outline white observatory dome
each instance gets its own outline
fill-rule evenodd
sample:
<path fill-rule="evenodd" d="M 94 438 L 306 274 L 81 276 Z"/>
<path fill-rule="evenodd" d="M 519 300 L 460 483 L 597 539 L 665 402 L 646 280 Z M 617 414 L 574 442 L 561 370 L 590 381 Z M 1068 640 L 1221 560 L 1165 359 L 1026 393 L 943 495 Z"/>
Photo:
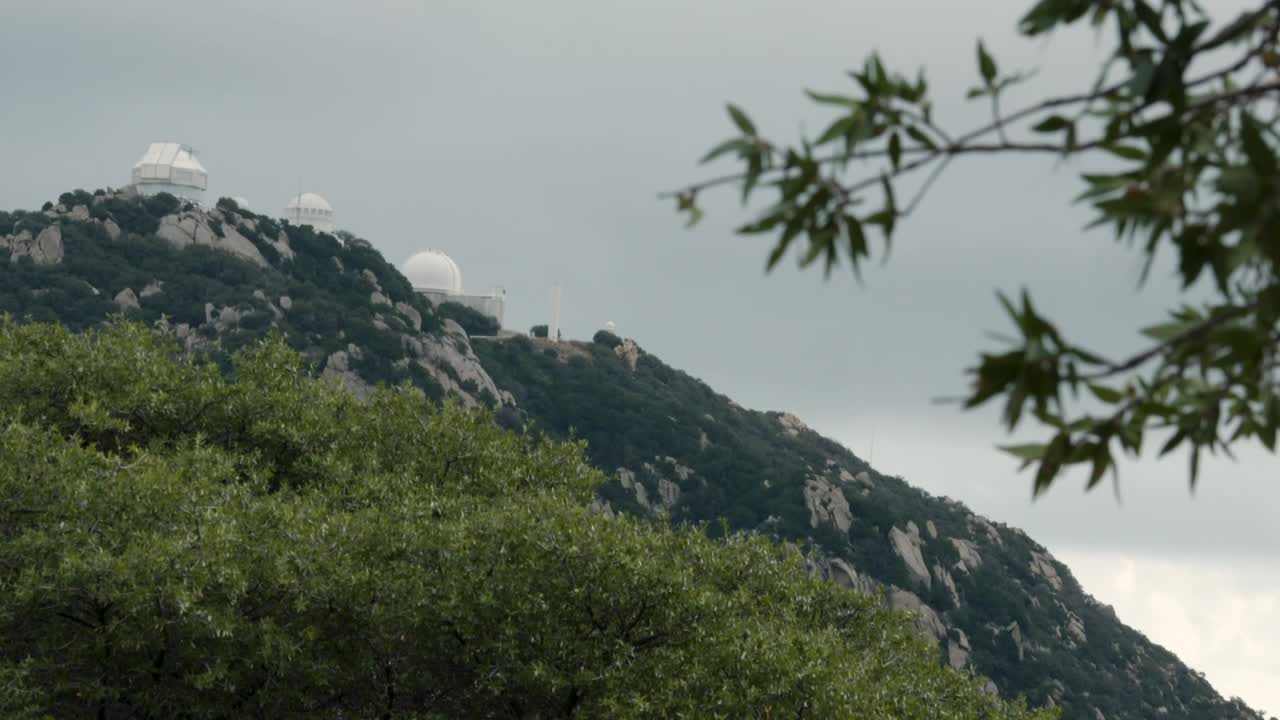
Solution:
<path fill-rule="evenodd" d="M 606 322 L 604 326 L 604 330 L 612 333 L 616 333 L 616 326 L 615 322 L 610 320 Z"/>
<path fill-rule="evenodd" d="M 322 232 L 333 232 L 335 228 L 334 221 L 334 210 L 327 200 L 321 195 L 311 192 L 305 192 L 293 196 L 286 207 L 286 219 L 291 223 L 297 225 L 310 225 L 316 230 Z"/>
<path fill-rule="evenodd" d="M 416 291 L 435 292 L 451 295 L 459 295 L 463 293 L 462 275 L 459 267 L 449 256 L 439 250 L 427 250 L 413 255 L 403 263 L 402 272 Z"/>
<path fill-rule="evenodd" d="M 132 183 L 142 195 L 153 195 L 164 192 L 195 202 L 200 202 L 207 187 L 208 177 L 207 171 L 195 156 L 195 152 L 191 147 L 177 143 L 151 143 L 141 158 L 134 166 L 132 172 Z"/>

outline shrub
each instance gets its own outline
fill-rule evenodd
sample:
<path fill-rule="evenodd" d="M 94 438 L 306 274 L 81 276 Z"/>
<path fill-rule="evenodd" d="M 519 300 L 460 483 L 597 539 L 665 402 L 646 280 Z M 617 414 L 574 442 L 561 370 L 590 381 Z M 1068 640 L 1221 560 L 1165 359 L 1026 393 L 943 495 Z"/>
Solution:
<path fill-rule="evenodd" d="M 147 198 L 143 201 L 143 205 L 149 215 L 156 219 L 172 214 L 178 210 L 182 203 L 178 198 L 171 194 L 166 192 L 162 192 Z"/>
<path fill-rule="evenodd" d="M 615 334 L 607 330 L 601 330 L 596 332 L 592 340 L 596 344 L 602 345 L 612 350 L 622 343 L 622 339 Z"/>
<path fill-rule="evenodd" d="M 441 318 L 454 320 L 466 331 L 469 336 L 490 336 L 495 335 L 500 331 L 500 326 L 496 319 L 486 315 L 472 308 L 453 302 L 443 302 L 435 309 Z"/>

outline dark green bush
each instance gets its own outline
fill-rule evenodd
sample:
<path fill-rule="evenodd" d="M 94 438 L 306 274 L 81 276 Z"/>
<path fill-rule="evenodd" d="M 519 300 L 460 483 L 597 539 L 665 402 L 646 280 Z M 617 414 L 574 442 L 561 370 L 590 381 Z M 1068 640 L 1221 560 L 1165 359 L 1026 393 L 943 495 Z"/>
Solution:
<path fill-rule="evenodd" d="M 178 198 L 171 194 L 166 192 L 162 192 L 144 199 L 143 205 L 149 215 L 158 219 L 176 212 L 182 203 Z"/>
<path fill-rule="evenodd" d="M 622 343 L 622 339 L 615 334 L 607 330 L 601 330 L 596 332 L 592 340 L 596 344 L 602 345 L 612 350 Z"/>
<path fill-rule="evenodd" d="M 443 302 L 435 309 L 442 319 L 451 319 L 458 323 L 470 336 L 492 336 L 498 334 L 500 326 L 497 320 L 474 309 L 454 302 Z"/>

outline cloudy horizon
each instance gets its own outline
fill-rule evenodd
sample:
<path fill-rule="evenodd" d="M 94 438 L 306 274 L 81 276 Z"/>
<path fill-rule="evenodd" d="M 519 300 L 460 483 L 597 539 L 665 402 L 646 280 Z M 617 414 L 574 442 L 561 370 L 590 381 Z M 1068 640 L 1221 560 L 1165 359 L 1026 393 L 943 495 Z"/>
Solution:
<path fill-rule="evenodd" d="M 1194 495 L 1187 489 L 1185 460 L 1126 462 L 1121 470 L 1120 503 L 1108 484 L 1089 494 L 1071 477 L 1032 503 L 1029 477 L 993 448 L 1005 440 L 992 411 L 965 412 L 932 401 L 964 390 L 964 370 L 988 344 L 981 333 L 1004 325 L 993 292 L 1025 286 L 1069 335 L 1117 356 L 1137 346 L 1136 327 L 1155 322 L 1179 294 L 1166 256 L 1147 287 L 1137 290 L 1138 254 L 1102 233 L 1084 233 L 1088 212 L 1070 205 L 1080 168 L 1038 158 L 957 162 L 898 233 L 889 263 L 866 269 L 861 285 L 843 267 L 825 282 L 820 271 L 797 271 L 790 260 L 772 274 L 762 272 L 768 240 L 736 238 L 730 229 L 745 217 L 731 192 L 706 197 L 707 219 L 692 231 L 657 194 L 708 174 L 695 160 L 731 132 L 723 102 L 744 106 L 767 133 L 789 139 L 823 122 L 800 90 L 842 88 L 844 74 L 874 48 L 902 70 L 927 69 L 943 123 L 964 128 L 986 112 L 961 98 L 974 79 L 973 45 L 980 34 L 1004 66 L 1040 69 L 1022 99 L 1082 87 L 1100 45 L 1087 33 L 1028 43 L 1012 31 L 1025 2 L 960 3 L 827 0 L 788 6 L 759 0 L 635 3 L 301 2 L 192 4 L 52 0 L 8 5 L 0 32 L 0 84 L 12 102 L 0 140 L 0 209 L 36 208 L 65 190 L 123 185 L 148 142 L 177 141 L 195 146 L 209 171 L 211 197 L 243 195 L 256 212 L 278 215 L 298 189 L 322 192 L 335 207 L 338 225 L 366 238 L 394 264 L 427 247 L 443 249 L 459 263 L 469 290 L 508 289 L 507 325 L 518 330 L 547 320 L 549 287 L 562 284 L 564 335 L 585 340 L 608 320 L 648 351 L 748 407 L 792 412 L 882 470 L 1025 531 L 1069 565 L 1086 590 L 1207 677 L 1222 694 L 1280 712 L 1280 545 L 1272 531 L 1280 506 L 1274 456 L 1255 449 L 1207 465 Z M 1223 18 L 1242 3 L 1222 1 L 1212 9 Z"/>

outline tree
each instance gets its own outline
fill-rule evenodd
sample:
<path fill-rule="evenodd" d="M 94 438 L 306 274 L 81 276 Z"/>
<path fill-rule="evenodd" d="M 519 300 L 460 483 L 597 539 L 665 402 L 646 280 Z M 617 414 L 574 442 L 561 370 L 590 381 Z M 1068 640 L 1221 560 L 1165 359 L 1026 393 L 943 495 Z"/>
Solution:
<path fill-rule="evenodd" d="M 548 325 L 544 324 L 538 324 L 530 327 L 530 336 L 538 338 L 547 338 L 549 333 Z"/>
<path fill-rule="evenodd" d="M 1045 442 L 1003 448 L 1035 468 L 1034 491 L 1040 493 L 1069 465 L 1089 465 L 1089 489 L 1101 481 L 1119 454 L 1139 455 L 1149 432 L 1167 432 L 1160 454 L 1187 445 L 1193 486 L 1202 452 L 1227 452 L 1237 442 L 1255 440 L 1274 453 L 1280 409 L 1280 161 L 1277 157 L 1280 110 L 1280 2 L 1265 1 L 1227 23 L 1216 24 L 1193 0 L 1040 0 L 1020 19 L 1019 31 L 1030 38 L 1083 22 L 1113 33 L 1114 45 L 1090 87 L 1014 109 L 1001 106 L 1002 93 L 1032 74 L 1004 71 L 979 40 L 976 52 L 979 81 L 966 97 L 990 105 L 991 121 L 963 132 L 942 127 L 932 116 L 932 101 L 923 70 L 911 78 L 888 69 L 874 53 L 851 76 L 855 88 L 848 94 L 808 91 L 809 99 L 837 113 L 823 133 L 790 146 L 762 137 L 745 111 L 731 104 L 727 109 L 738 134 L 708 151 L 703 162 L 732 155 L 739 169 L 670 193 L 693 224 L 701 217 L 699 194 L 722 185 L 739 187 L 744 201 L 760 193 L 774 196 L 768 208 L 736 230 L 743 234 L 773 233 L 777 238 L 766 265 L 771 269 L 802 238 L 798 248 L 802 267 L 821 259 L 828 274 L 843 257 L 857 270 L 875 254 L 870 231 L 880 233 L 886 255 L 896 227 L 919 207 L 939 174 L 966 156 L 1043 154 L 1070 159 L 1103 157 L 1103 169 L 1083 173 L 1080 200 L 1093 206 L 1096 221 L 1145 255 L 1146 269 L 1162 246 L 1174 249 L 1184 289 L 1206 276 L 1214 289 L 1212 301 L 1170 309 L 1167 318 L 1141 330 L 1150 345 L 1132 356 L 1116 359 L 1075 344 L 1037 310 L 1028 293 L 998 297 L 1017 334 L 1006 348 L 982 354 L 963 405 L 968 409 L 1001 399 L 1003 424 L 1011 432 L 1028 414 L 1050 434 Z M 870 211 L 860 207 L 877 195 L 881 201 Z"/>
<path fill-rule="evenodd" d="M 585 464 L 581 446 L 503 432 L 486 413 L 431 405 L 412 388 L 380 388 L 364 401 L 306 373 L 303 360 L 278 338 L 238 351 L 228 371 L 181 353 L 175 340 L 133 323 L 77 335 L 53 325 L 21 325 L 0 321 L 0 707 L 7 717 L 126 718 L 758 717 L 1051 718 L 983 692 L 979 678 L 943 667 L 905 615 L 884 609 L 877 599 L 810 577 L 799 553 L 747 535 L 716 543 L 700 531 L 603 514 L 587 507 L 601 474 Z"/>

